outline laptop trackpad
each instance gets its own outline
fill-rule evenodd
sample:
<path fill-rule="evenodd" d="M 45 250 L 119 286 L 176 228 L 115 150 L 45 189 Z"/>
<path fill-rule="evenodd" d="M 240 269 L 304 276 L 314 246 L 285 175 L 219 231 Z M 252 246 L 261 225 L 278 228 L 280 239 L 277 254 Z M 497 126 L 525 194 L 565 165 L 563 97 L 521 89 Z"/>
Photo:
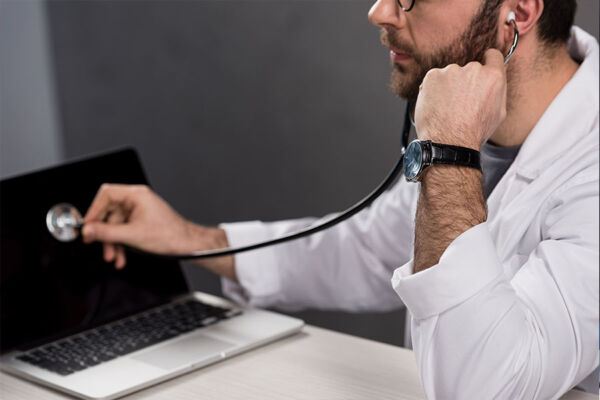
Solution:
<path fill-rule="evenodd" d="M 132 356 L 131 358 L 168 370 L 195 363 L 205 359 L 219 356 L 222 351 L 234 347 L 233 343 L 228 342 L 201 335 L 195 335 L 195 336 L 180 340 L 175 342 L 147 352 Z"/>

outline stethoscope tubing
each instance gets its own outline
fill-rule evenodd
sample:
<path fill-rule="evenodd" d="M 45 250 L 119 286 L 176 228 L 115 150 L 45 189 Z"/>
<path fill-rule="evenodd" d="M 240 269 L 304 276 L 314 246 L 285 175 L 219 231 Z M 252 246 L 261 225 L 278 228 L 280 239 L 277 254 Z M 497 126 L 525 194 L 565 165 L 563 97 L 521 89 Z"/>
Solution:
<path fill-rule="evenodd" d="M 231 248 L 198 251 L 186 254 L 172 255 L 151 254 L 162 258 L 182 260 L 190 260 L 226 256 L 258 249 L 299 239 L 327 229 L 341 222 L 350 218 L 373 203 L 382 193 L 386 191 L 399 175 L 402 170 L 404 151 L 407 145 L 411 127 L 411 103 L 407 102 L 403 125 L 402 144 L 401 154 L 394 165 L 385 178 L 374 190 L 361 200 L 346 210 L 320 223 L 280 237 L 265 241 L 248 245 Z M 134 249 L 137 253 L 140 250 Z"/>

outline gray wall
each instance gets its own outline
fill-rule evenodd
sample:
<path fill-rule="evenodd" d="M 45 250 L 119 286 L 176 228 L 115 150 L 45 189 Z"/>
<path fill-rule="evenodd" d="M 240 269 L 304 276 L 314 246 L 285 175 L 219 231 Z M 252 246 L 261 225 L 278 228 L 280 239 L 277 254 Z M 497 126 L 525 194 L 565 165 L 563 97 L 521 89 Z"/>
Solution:
<path fill-rule="evenodd" d="M 47 19 L 43 2 L 38 0 L 0 0 L 0 176 L 5 177 L 52 165 L 63 159 L 63 145 L 59 127 L 52 66 L 47 27 Z"/>
<path fill-rule="evenodd" d="M 70 158 L 126 145 L 137 147 L 154 188 L 187 217 L 203 223 L 255 219 L 271 220 L 324 213 L 344 208 L 363 196 L 383 177 L 397 155 L 403 106 L 387 89 L 389 67 L 385 48 L 378 43 L 378 31 L 365 19 L 371 1 L 53 1 L 47 4 L 47 20 L 38 0 L 16 1 L 0 0 L 0 97 L 2 176 L 35 168 L 63 158 Z M 349 315 L 335 312 L 311 311 L 298 314 L 311 323 L 401 345 L 403 313 Z M 581 0 L 577 22 L 598 37 L 598 0 Z M 186 268 L 195 288 L 219 294 L 219 280 L 197 268 Z M 60 132 L 52 93 L 54 81 L 58 89 Z M 52 40 L 52 59 L 45 48 L 49 36 Z M 51 35 L 44 34 L 48 21 Z"/>

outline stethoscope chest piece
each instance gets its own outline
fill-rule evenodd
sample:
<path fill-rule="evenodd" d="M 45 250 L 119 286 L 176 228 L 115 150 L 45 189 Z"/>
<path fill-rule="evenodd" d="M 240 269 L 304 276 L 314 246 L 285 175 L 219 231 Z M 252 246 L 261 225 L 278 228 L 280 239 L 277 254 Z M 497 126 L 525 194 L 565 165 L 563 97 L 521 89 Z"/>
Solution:
<path fill-rule="evenodd" d="M 46 222 L 48 230 L 56 239 L 63 242 L 67 242 L 75 240 L 79 235 L 79 231 L 83 223 L 83 219 L 79 211 L 73 205 L 66 203 L 61 203 L 52 207 L 48 212 L 46 216 Z"/>

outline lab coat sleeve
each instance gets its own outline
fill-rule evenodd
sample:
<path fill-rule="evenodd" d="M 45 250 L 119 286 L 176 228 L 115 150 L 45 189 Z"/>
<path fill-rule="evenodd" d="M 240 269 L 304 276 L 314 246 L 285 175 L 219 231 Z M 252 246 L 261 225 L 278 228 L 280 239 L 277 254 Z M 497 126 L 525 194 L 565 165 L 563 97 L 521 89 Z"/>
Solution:
<path fill-rule="evenodd" d="M 412 261 L 395 271 L 392 284 L 412 315 L 412 339 L 423 387 L 430 399 L 556 399 L 583 379 L 598 365 L 598 306 L 599 302 L 598 213 L 598 174 L 591 178 L 577 179 L 553 195 L 546 203 L 545 217 L 540 234 L 541 240 L 531 254 L 515 255 L 512 261 L 523 265 L 510 280 L 498 258 L 487 222 L 466 231 L 452 242 L 435 266 L 412 275 Z"/>
<path fill-rule="evenodd" d="M 416 186 L 400 180 L 369 207 L 351 218 L 329 229 L 305 238 L 267 248 L 235 255 L 236 270 L 240 285 L 223 278 L 223 289 L 226 295 L 243 304 L 259 307 L 272 307 L 291 311 L 305 308 L 332 309 L 352 311 L 384 311 L 398 308 L 403 305 L 389 283 L 394 269 L 399 263 L 408 261 L 412 252 L 413 223 L 417 192 Z M 220 225 L 225 229 L 230 245 L 234 247 L 278 237 L 321 221 L 312 218 L 265 223 L 259 221 Z"/>

